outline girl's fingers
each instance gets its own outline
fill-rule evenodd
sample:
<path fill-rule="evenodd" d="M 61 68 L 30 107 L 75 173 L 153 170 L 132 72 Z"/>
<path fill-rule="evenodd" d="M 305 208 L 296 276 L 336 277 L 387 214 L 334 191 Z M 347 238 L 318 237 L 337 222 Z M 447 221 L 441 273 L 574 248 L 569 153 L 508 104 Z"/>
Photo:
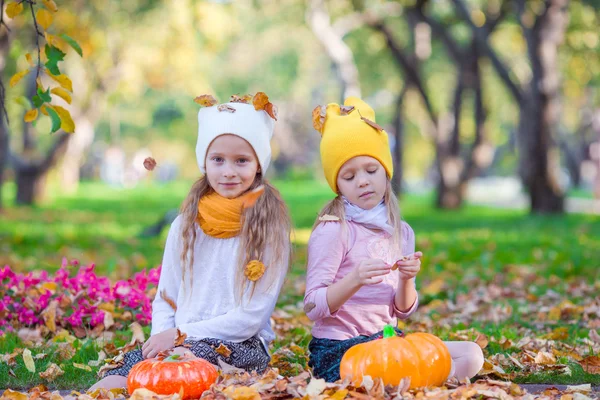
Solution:
<path fill-rule="evenodd" d="M 403 271 L 419 271 L 420 269 L 420 265 L 399 265 L 399 269 Z"/>
<path fill-rule="evenodd" d="M 366 275 L 367 278 L 369 278 L 377 276 L 382 276 L 386 275 L 391 271 L 388 269 L 386 270 L 375 270 L 367 271 L 365 275 Z"/>

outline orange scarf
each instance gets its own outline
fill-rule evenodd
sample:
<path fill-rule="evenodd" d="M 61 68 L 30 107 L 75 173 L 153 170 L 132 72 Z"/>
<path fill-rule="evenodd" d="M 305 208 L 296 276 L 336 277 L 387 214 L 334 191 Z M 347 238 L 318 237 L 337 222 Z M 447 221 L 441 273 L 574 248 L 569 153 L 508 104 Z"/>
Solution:
<path fill-rule="evenodd" d="M 260 196 L 264 191 L 264 187 L 260 186 L 252 191 L 246 193 L 234 199 L 230 199 L 223 197 L 215 192 L 202 197 L 198 203 L 198 214 L 197 221 L 205 234 L 217 238 L 223 239 L 235 237 L 240 234 L 242 227 L 242 213 L 244 209 L 252 207 Z"/>

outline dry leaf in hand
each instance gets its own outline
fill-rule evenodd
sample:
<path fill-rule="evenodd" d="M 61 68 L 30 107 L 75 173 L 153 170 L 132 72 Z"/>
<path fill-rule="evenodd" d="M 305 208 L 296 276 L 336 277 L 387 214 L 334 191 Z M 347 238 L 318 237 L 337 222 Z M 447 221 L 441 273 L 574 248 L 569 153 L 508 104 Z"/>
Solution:
<path fill-rule="evenodd" d="M 349 115 L 351 112 L 355 110 L 355 106 L 340 106 L 340 115 Z"/>
<path fill-rule="evenodd" d="M 383 128 L 379 125 L 375 123 L 375 122 L 368 119 L 364 117 L 361 117 L 362 120 L 370 126 L 379 131 L 383 131 Z"/>
<path fill-rule="evenodd" d="M 227 358 L 231 355 L 232 351 L 225 345 L 222 342 L 215 350 L 215 352 L 226 358 Z"/>
<path fill-rule="evenodd" d="M 269 102 L 268 96 L 263 92 L 257 92 L 254 96 L 252 100 L 252 102 L 254 106 L 257 111 L 261 110 L 265 110 L 265 107 Z"/>
<path fill-rule="evenodd" d="M 252 95 L 248 94 L 247 95 L 241 96 L 236 95 L 232 95 L 230 99 L 230 102 L 235 103 L 239 103 L 250 104 L 250 103 L 252 100 Z"/>
<path fill-rule="evenodd" d="M 195 98 L 194 101 L 195 102 L 200 105 L 205 107 L 209 107 L 213 106 L 217 104 L 217 100 L 211 95 L 200 95 Z"/>
<path fill-rule="evenodd" d="M 273 104 L 269 102 L 269 103 L 265 105 L 265 109 L 264 109 L 270 117 L 276 121 L 277 121 L 278 114 L 278 110 L 276 106 Z"/>
<path fill-rule="evenodd" d="M 235 113 L 236 111 L 236 109 L 226 104 L 222 104 L 217 107 L 217 108 L 219 112 L 223 112 L 223 111 L 231 113 Z"/>
<path fill-rule="evenodd" d="M 182 346 L 186 347 L 190 347 L 185 345 L 185 341 L 187 337 L 187 335 L 186 333 L 182 333 L 178 328 L 177 330 L 177 335 L 174 341 L 174 347 Z"/>
<path fill-rule="evenodd" d="M 148 157 L 144 160 L 143 164 L 145 169 L 151 171 L 155 168 L 157 164 L 154 158 L 150 157 Z"/>
<path fill-rule="evenodd" d="M 173 299 L 168 296 L 165 289 L 163 289 L 160 293 L 161 298 L 174 310 L 172 311 L 177 311 L 177 307 L 176 303 Z"/>
<path fill-rule="evenodd" d="M 326 108 L 322 106 L 318 106 L 313 109 L 312 114 L 312 118 L 313 128 L 319 132 L 322 132 L 322 129 L 324 125 L 326 113 Z"/>
<path fill-rule="evenodd" d="M 251 281 L 255 282 L 260 279 L 263 275 L 265 271 L 266 267 L 261 261 L 257 260 L 251 260 L 246 266 L 244 271 L 244 275 Z"/>
<path fill-rule="evenodd" d="M 48 367 L 45 372 L 40 372 L 39 375 L 42 379 L 49 381 L 53 381 L 55 379 L 59 376 L 64 374 L 64 371 L 57 365 L 53 363 L 48 366 Z"/>
<path fill-rule="evenodd" d="M 324 214 L 318 217 L 319 222 L 320 221 L 323 222 L 331 222 L 340 221 L 340 218 L 336 216 L 327 214 Z"/>

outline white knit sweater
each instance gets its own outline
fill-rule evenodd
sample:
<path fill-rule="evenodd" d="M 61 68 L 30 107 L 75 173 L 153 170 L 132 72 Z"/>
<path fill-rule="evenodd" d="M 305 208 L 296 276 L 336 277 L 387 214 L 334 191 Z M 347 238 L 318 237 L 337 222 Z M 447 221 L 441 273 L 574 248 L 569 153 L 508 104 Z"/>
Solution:
<path fill-rule="evenodd" d="M 287 257 L 283 266 L 270 265 L 268 259 L 262 260 L 267 268 L 278 268 L 281 272 L 275 282 L 267 282 L 267 273 L 258 281 L 253 297 L 248 301 L 248 292 L 244 297 L 243 306 L 236 304 L 234 292 L 237 255 L 239 243 L 239 237 L 220 239 L 207 236 L 197 224 L 193 268 L 193 286 L 192 297 L 184 296 L 182 278 L 181 251 L 182 247 L 181 234 L 182 218 L 180 214 L 171 225 L 166 244 L 157 294 L 153 302 L 152 323 L 152 336 L 170 328 L 177 327 L 191 339 L 214 338 L 235 342 L 241 342 L 258 335 L 266 348 L 275 336 L 270 325 L 270 317 L 273 311 L 287 271 Z M 161 297 L 163 289 L 168 297 L 176 301 L 177 312 Z"/>

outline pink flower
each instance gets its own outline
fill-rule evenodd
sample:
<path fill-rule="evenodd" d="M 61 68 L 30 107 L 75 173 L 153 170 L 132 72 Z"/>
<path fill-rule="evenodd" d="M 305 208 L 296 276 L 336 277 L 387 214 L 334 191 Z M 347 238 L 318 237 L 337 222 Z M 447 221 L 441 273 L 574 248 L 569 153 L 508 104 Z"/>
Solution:
<path fill-rule="evenodd" d="M 90 325 L 93 326 L 99 325 L 104 323 L 104 318 L 105 312 L 103 311 L 97 311 L 93 313 L 90 320 Z"/>
<path fill-rule="evenodd" d="M 11 270 L 10 266 L 6 265 L 0 269 L 0 280 L 8 279 L 12 279 L 15 275 L 13 271 Z"/>

